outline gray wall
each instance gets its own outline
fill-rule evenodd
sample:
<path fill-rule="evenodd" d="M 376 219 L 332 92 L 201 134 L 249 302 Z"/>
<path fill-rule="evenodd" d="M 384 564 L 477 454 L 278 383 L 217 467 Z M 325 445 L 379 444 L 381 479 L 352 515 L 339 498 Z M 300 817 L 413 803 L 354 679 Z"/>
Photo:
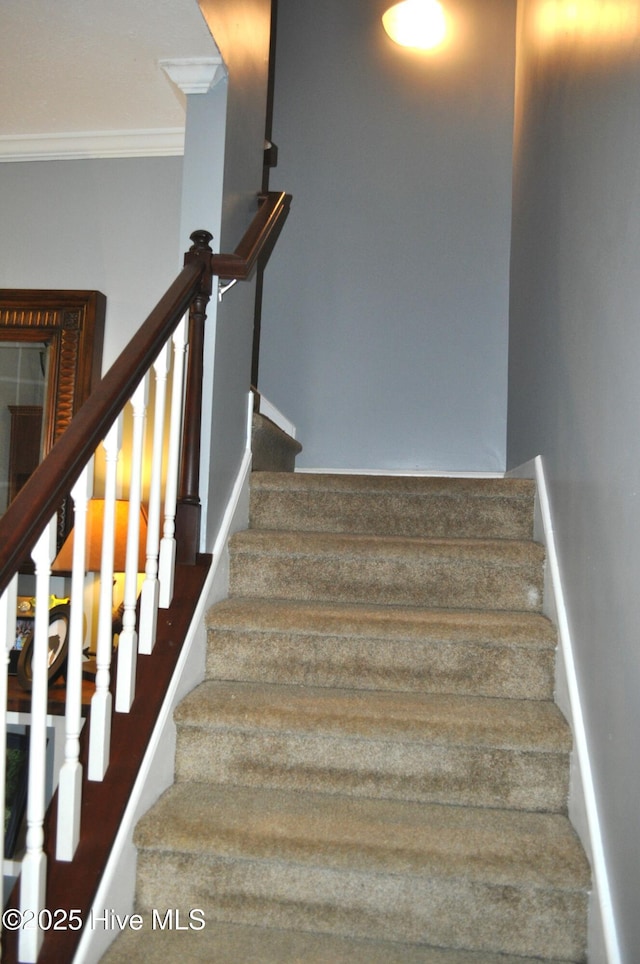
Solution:
<path fill-rule="evenodd" d="M 299 466 L 406 469 L 501 470 L 505 466 L 506 435 L 507 334 L 515 0 L 450 0 L 456 31 L 450 49 L 429 58 L 398 48 L 384 34 L 379 19 L 389 0 L 280 0 L 273 135 L 281 153 L 270 185 L 294 193 L 293 209 L 266 275 L 259 388 L 295 424 L 304 447 Z"/>
<path fill-rule="evenodd" d="M 202 11 L 228 69 L 228 81 L 205 95 L 193 95 L 188 98 L 184 193 L 183 202 L 185 212 L 188 202 L 200 227 L 207 227 L 214 235 L 213 250 L 234 251 L 257 208 L 257 197 L 261 187 L 264 142 L 270 22 L 270 1 L 264 0 L 199 0 Z M 214 295 L 208 311 L 203 414 L 204 437 L 201 465 L 201 497 L 206 511 L 202 548 L 210 551 L 244 453 L 248 396 L 250 386 L 255 288 L 255 280 L 238 284 L 218 306 Z M 200 187 L 199 197 L 193 192 Z"/>
<path fill-rule="evenodd" d="M 640 592 L 640 454 L 640 381 L 639 377 L 640 235 L 640 37 L 636 23 L 625 23 L 622 37 L 590 32 L 581 24 L 543 42 L 534 25 L 544 0 L 523 0 L 520 13 L 511 292 L 508 459 L 512 467 L 541 452 L 550 484 L 555 526 L 605 847 L 625 962 L 637 961 L 640 950 L 640 918 L 638 911 L 640 852 L 638 737 L 640 730 Z"/>
<path fill-rule="evenodd" d="M 93 289 L 102 291 L 107 297 L 103 371 L 112 363 L 176 275 L 180 267 L 179 236 L 182 157 L 105 159 L 12 163 L 0 164 L 0 287 L 15 288 Z"/>

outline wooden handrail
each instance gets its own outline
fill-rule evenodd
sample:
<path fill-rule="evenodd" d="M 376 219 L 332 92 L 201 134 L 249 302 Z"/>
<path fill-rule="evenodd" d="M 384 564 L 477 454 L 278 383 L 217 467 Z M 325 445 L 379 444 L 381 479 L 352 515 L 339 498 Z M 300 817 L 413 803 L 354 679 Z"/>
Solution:
<path fill-rule="evenodd" d="M 245 234 L 233 253 L 229 254 L 214 254 L 212 258 L 213 274 L 224 280 L 247 280 L 251 275 L 259 260 L 266 261 L 272 251 L 289 212 L 292 196 L 283 192 L 270 192 L 259 196 L 260 206 Z"/>
<path fill-rule="evenodd" d="M 200 543 L 200 510 L 199 485 L 203 355 L 204 343 L 204 322 L 207 299 L 204 295 L 195 299 L 191 311 L 189 330 L 189 364 L 185 405 L 185 427 L 179 497 L 176 515 L 176 530 L 180 535 L 177 547 L 177 561 L 182 564 L 195 565 Z M 289 212 L 291 197 L 283 192 L 270 192 L 258 196 L 259 207 L 244 235 L 233 253 L 215 254 L 211 256 L 211 275 L 228 281 L 248 280 L 257 265 L 265 267 Z"/>
<path fill-rule="evenodd" d="M 37 468 L 0 519 L 0 593 L 4 591 L 11 579 L 31 550 L 43 527 L 56 511 L 142 378 L 144 373 L 152 363 L 162 343 L 169 338 L 194 298 L 206 268 L 206 260 L 193 260 L 186 265 L 133 338 L 78 412 L 45 459 Z"/>

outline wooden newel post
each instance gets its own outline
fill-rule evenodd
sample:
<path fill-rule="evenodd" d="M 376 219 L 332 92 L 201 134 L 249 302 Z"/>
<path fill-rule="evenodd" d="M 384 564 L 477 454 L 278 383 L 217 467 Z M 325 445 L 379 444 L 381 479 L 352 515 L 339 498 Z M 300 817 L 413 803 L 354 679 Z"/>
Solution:
<path fill-rule="evenodd" d="M 195 564 L 199 549 L 201 504 L 199 494 L 199 478 L 204 332 L 207 305 L 211 295 L 213 274 L 211 259 L 213 254 L 210 244 L 213 237 L 207 230 L 199 230 L 190 235 L 193 245 L 186 254 L 184 263 L 202 263 L 204 267 L 199 290 L 190 308 L 183 439 L 179 486 L 176 510 L 176 562 L 184 564 Z"/>

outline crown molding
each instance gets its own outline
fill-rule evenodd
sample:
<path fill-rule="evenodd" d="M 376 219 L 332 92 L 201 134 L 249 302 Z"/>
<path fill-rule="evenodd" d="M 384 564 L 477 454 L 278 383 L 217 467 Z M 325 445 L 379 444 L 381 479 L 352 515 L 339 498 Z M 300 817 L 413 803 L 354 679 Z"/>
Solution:
<path fill-rule="evenodd" d="M 50 160 L 171 156 L 181 156 L 184 152 L 184 127 L 174 128 L 69 132 L 45 134 L 14 134 L 0 135 L 0 163 Z M 227 77 L 227 70 L 220 56 L 202 58 L 189 58 L 158 61 L 159 65 L 175 85 L 185 94 L 206 93 Z"/>
<path fill-rule="evenodd" d="M 0 162 L 16 162 L 68 159 L 116 158 L 166 156 L 181 156 L 184 152 L 184 128 L 55 133 L 49 134 L 0 135 Z"/>
<path fill-rule="evenodd" d="M 228 76 L 226 68 L 221 57 L 164 59 L 158 62 L 161 68 L 175 85 L 185 94 L 201 94 L 206 93 Z"/>

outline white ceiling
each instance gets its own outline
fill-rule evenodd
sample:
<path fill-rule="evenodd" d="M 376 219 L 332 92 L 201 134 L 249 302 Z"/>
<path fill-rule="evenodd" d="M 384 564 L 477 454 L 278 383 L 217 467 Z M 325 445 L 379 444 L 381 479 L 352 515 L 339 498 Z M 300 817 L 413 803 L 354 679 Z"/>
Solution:
<path fill-rule="evenodd" d="M 87 132 L 173 130 L 185 127 L 185 99 L 157 63 L 162 59 L 214 57 L 218 52 L 195 0 L 0 0 L 0 36 L 3 42 L 0 63 L 0 139 L 11 140 L 18 136 L 76 134 Z"/>

